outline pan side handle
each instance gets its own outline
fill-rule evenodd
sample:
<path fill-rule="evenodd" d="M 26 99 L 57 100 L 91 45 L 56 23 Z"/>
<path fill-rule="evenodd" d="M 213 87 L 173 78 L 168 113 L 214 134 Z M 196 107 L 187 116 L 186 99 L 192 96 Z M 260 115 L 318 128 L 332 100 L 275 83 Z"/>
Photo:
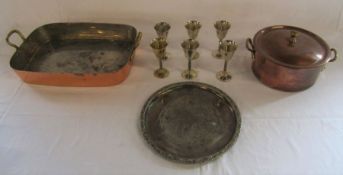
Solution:
<path fill-rule="evenodd" d="M 10 41 L 10 37 L 14 34 L 16 34 L 24 41 L 25 41 L 25 37 L 24 36 L 19 30 L 15 29 L 15 30 L 10 31 L 7 36 L 6 39 L 7 44 L 10 46 L 16 48 L 14 49 L 19 49 L 19 46 L 15 44 Z"/>
<path fill-rule="evenodd" d="M 255 51 L 256 53 L 255 48 L 254 46 L 251 38 L 248 38 L 246 41 L 246 46 L 247 50 L 249 50 L 250 51 L 252 55 L 252 59 L 256 58 L 255 57 Z"/>
<path fill-rule="evenodd" d="M 139 45 L 142 37 L 142 32 L 138 32 L 136 37 L 135 40 L 133 51 L 134 53 L 136 49 Z M 134 59 L 135 54 L 131 55 L 129 62 L 130 61 L 132 63 Z"/>
<path fill-rule="evenodd" d="M 337 59 L 338 55 L 337 50 L 333 48 L 331 48 L 330 51 L 334 53 L 334 57 L 333 58 L 329 60 L 329 62 L 333 62 Z"/>
<path fill-rule="evenodd" d="M 135 42 L 134 49 L 135 49 L 139 46 L 142 36 L 142 32 L 138 32 L 136 37 Z"/>

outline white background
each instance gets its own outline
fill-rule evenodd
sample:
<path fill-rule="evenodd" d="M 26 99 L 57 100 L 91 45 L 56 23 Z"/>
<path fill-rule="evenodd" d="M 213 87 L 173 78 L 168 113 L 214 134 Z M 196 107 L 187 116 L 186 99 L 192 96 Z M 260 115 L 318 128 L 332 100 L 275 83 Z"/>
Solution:
<path fill-rule="evenodd" d="M 99 0 L 0 0 L 0 169 L 0 174 L 123 174 L 134 175 L 185 174 L 189 175 L 268 174 L 278 175 L 285 174 L 343 174 L 343 98 L 342 63 L 341 59 L 329 64 L 321 74 L 315 86 L 305 91 L 296 93 L 287 93 L 270 89 L 258 82 L 250 70 L 250 54 L 244 47 L 245 39 L 254 35 L 261 28 L 272 25 L 283 24 L 298 26 L 309 30 L 323 37 L 330 45 L 343 54 L 343 0 L 300 0 L 296 1 L 260 0 L 144 0 L 137 1 Z M 242 116 L 242 124 L 241 133 L 236 144 L 218 160 L 204 165 L 186 166 L 170 162 L 161 158 L 146 145 L 140 134 L 138 124 L 140 111 L 145 101 L 153 92 L 170 83 L 183 81 L 179 73 L 187 66 L 180 47 L 181 41 L 187 37 L 183 24 L 189 19 L 198 19 L 203 25 L 199 37 L 201 58 L 193 63 L 199 74 L 197 81 L 205 82 L 220 88 L 233 98 L 239 106 Z M 93 22 L 126 23 L 134 26 L 143 33 L 143 39 L 139 48 L 133 69 L 128 79 L 118 86 L 98 88 L 69 88 L 40 86 L 24 84 L 9 67 L 9 60 L 15 50 L 5 44 L 5 36 L 13 28 L 21 30 L 26 36 L 37 27 L 51 22 Z M 213 24 L 218 19 L 227 19 L 233 24 L 227 38 L 236 40 L 240 45 L 229 67 L 234 79 L 226 84 L 215 80 L 215 73 L 222 68 L 223 62 L 211 57 L 211 49 L 216 48 L 217 41 Z M 168 21 L 171 25 L 168 49 L 172 56 L 165 65 L 171 72 L 169 79 L 160 80 L 153 77 L 152 73 L 158 64 L 147 43 L 156 36 L 152 26 L 159 21 Z"/>

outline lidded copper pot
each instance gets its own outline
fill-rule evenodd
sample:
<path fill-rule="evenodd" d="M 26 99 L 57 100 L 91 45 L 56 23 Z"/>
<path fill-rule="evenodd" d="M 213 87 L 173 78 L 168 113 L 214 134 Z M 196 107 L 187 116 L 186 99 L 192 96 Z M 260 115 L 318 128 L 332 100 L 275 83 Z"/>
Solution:
<path fill-rule="evenodd" d="M 310 87 L 314 84 L 320 73 L 325 67 L 327 63 L 335 61 L 337 57 L 337 53 L 336 49 L 330 48 L 324 40 L 315 34 L 306 30 L 297 27 L 289 26 L 279 25 L 265 28 L 256 33 L 253 39 L 248 38 L 246 42 L 246 47 L 252 54 L 253 61 L 252 65 L 252 69 L 256 77 L 264 84 L 272 88 L 285 91 L 298 91 L 306 89 Z"/>

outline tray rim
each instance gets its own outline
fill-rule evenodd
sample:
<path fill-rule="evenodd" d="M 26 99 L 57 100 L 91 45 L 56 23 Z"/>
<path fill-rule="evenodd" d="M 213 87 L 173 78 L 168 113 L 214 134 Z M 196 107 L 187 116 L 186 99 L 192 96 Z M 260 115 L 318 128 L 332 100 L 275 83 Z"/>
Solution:
<path fill-rule="evenodd" d="M 146 143 L 153 149 L 155 153 L 157 153 L 161 156 L 166 159 L 177 163 L 190 164 L 200 164 L 215 160 L 218 158 L 235 144 L 239 135 L 241 127 L 241 123 L 242 121 L 239 109 L 236 103 L 223 91 L 218 88 L 211 85 L 205 83 L 192 81 L 184 82 L 173 83 L 165 86 L 161 88 L 156 91 L 148 98 L 143 107 L 140 116 L 140 125 L 141 133 Z M 236 119 L 236 125 L 234 133 L 232 137 L 226 145 L 218 151 L 210 155 L 198 158 L 184 158 L 178 157 L 167 152 L 163 151 L 157 146 L 154 143 L 146 131 L 147 126 L 146 123 L 146 113 L 150 107 L 151 102 L 157 97 L 162 94 L 166 92 L 185 85 L 190 85 L 209 90 L 216 95 L 220 97 L 225 99 L 229 103 L 230 103 Z"/>

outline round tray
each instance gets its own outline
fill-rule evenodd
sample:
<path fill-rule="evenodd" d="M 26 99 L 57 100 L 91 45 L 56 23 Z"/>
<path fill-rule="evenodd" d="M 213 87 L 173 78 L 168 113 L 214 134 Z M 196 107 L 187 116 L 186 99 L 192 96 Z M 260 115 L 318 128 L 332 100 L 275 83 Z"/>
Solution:
<path fill-rule="evenodd" d="M 240 113 L 236 105 L 232 99 L 222 91 L 214 87 L 207 84 L 194 82 L 183 82 L 166 86 L 156 92 L 148 99 L 143 108 L 141 115 L 141 127 L 144 137 L 150 146 L 161 155 L 166 158 L 173 161 L 190 164 L 201 163 L 214 159 L 226 151 L 231 146 L 232 146 L 238 137 L 241 123 Z"/>

